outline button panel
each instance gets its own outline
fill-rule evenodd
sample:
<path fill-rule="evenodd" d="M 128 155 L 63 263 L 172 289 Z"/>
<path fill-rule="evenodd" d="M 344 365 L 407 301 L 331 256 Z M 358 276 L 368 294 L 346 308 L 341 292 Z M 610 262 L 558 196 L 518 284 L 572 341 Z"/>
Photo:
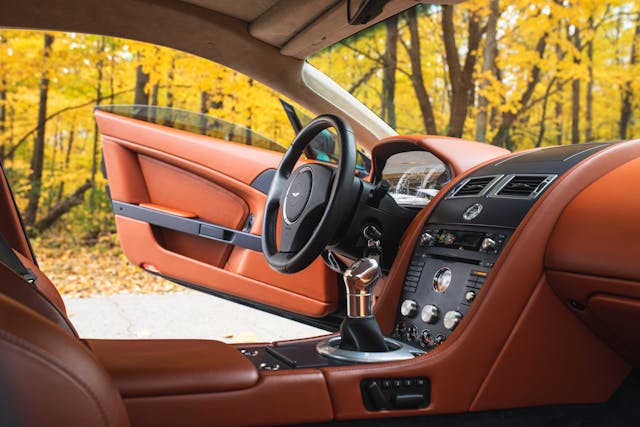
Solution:
<path fill-rule="evenodd" d="M 364 403 L 366 408 L 371 411 L 388 410 L 411 409 L 422 408 L 428 406 L 430 402 L 430 380 L 425 377 L 414 377 L 408 378 L 383 378 L 365 379 L 361 381 L 361 391 Z"/>
<path fill-rule="evenodd" d="M 463 320 L 466 313 L 487 280 L 500 252 L 513 231 L 508 230 L 470 226 L 441 226 L 428 224 L 421 233 L 408 268 L 404 282 L 393 337 L 427 352 L 442 343 Z"/>

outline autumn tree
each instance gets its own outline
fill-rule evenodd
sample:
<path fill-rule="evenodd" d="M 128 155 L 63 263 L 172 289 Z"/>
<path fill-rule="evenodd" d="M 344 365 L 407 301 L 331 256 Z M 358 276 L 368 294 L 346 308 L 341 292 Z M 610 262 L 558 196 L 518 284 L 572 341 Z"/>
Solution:
<path fill-rule="evenodd" d="M 28 199 L 28 204 L 24 215 L 24 219 L 27 224 L 35 224 L 36 217 L 40 198 L 44 157 L 44 150 L 46 126 L 47 106 L 50 79 L 47 65 L 47 61 L 50 56 L 50 50 L 55 38 L 51 34 L 45 33 L 43 37 L 44 41 L 42 57 L 43 66 L 43 70 L 40 78 L 37 129 L 31 161 L 31 173 L 29 179 L 30 188 Z"/>
<path fill-rule="evenodd" d="M 449 122 L 447 128 L 447 135 L 458 137 L 462 136 L 469 106 L 473 98 L 473 91 L 475 86 L 474 75 L 480 41 L 482 36 L 482 30 L 479 16 L 476 10 L 471 10 L 466 13 L 465 19 L 467 24 L 466 54 L 462 63 L 455 35 L 456 31 L 454 23 L 454 5 L 444 5 L 442 12 L 442 25 L 443 43 L 445 48 L 447 65 L 450 79 L 451 92 Z"/>

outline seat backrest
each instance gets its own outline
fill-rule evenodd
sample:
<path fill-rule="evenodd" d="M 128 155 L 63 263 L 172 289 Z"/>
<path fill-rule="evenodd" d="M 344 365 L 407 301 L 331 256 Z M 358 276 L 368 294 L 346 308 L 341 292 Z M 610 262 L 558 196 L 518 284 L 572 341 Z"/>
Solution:
<path fill-rule="evenodd" d="M 67 426 L 125 427 L 130 425 L 122 399 L 107 373 L 89 350 L 81 341 L 62 326 L 0 292 L 0 403 L 3 414 L 2 421 L 7 424 L 28 427 Z M 4 281 L 7 276 L 4 270 L 0 275 L 0 282 Z"/>
<path fill-rule="evenodd" d="M 59 306 L 54 303 L 55 299 L 50 299 L 41 289 L 36 283 L 41 285 L 45 282 L 40 276 L 44 276 L 36 267 L 32 265 L 34 271 L 38 277 L 35 283 L 29 283 L 22 277 L 1 261 L 0 264 L 0 295 L 4 295 L 30 309 L 46 318 L 71 335 L 77 338 L 77 334 L 73 326 L 63 311 L 64 307 L 62 304 L 62 311 Z M 53 290 L 48 292 L 60 298 L 54 287 Z"/>
<path fill-rule="evenodd" d="M 53 304 L 57 307 L 60 312 L 66 316 L 66 308 L 60 294 L 57 289 L 48 277 L 30 260 L 25 257 L 17 251 L 13 251 L 26 268 L 30 269 L 37 277 L 34 283 L 43 295 Z"/>

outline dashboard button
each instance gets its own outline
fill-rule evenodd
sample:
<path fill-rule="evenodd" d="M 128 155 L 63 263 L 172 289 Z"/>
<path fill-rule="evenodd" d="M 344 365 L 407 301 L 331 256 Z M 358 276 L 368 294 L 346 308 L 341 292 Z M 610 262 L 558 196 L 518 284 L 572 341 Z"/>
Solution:
<path fill-rule="evenodd" d="M 486 252 L 490 252 L 495 251 L 497 247 L 497 243 L 493 238 L 487 237 L 485 238 L 484 238 L 481 244 L 482 249 Z"/>
<path fill-rule="evenodd" d="M 423 232 L 420 237 L 420 244 L 423 246 L 431 246 L 435 244 L 436 238 L 434 235 L 428 232 Z"/>
<path fill-rule="evenodd" d="M 436 323 L 439 317 L 439 310 L 437 306 L 429 304 L 424 306 L 421 313 L 421 318 L 423 322 L 430 324 Z"/>
<path fill-rule="evenodd" d="M 452 331 L 456 328 L 460 321 L 462 317 L 462 315 L 460 312 L 451 310 L 444 315 L 443 321 L 444 327 Z"/>
<path fill-rule="evenodd" d="M 441 293 L 445 292 L 450 285 L 452 280 L 452 273 L 450 269 L 445 267 L 437 271 L 434 276 L 433 281 L 433 287 L 436 291 Z"/>
<path fill-rule="evenodd" d="M 412 325 L 411 325 L 407 327 L 406 332 L 406 340 L 409 342 L 414 342 L 417 338 L 418 332 L 416 327 Z"/>
<path fill-rule="evenodd" d="M 418 304 L 413 300 L 408 299 L 404 301 L 403 302 L 400 310 L 402 315 L 406 317 L 415 317 L 415 316 L 418 312 Z"/>
<path fill-rule="evenodd" d="M 475 300 L 476 293 L 473 291 L 469 291 L 465 293 L 465 301 L 469 303 L 473 302 L 474 298 Z"/>
<path fill-rule="evenodd" d="M 421 332 L 420 339 L 420 345 L 423 347 L 427 347 L 431 345 L 433 340 L 432 337 L 431 332 L 426 329 Z"/>

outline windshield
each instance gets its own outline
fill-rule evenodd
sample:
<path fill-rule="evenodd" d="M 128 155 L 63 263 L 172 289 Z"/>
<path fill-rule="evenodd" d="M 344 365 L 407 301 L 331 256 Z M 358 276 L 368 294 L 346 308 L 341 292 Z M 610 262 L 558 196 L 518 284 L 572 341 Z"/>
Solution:
<path fill-rule="evenodd" d="M 333 79 L 400 133 L 438 134 L 483 141 L 514 150 L 548 145 L 629 139 L 640 136 L 640 26 L 640 5 L 633 1 L 589 2 L 474 0 L 453 6 L 419 5 L 325 49 L 309 58 L 310 63 Z"/>

